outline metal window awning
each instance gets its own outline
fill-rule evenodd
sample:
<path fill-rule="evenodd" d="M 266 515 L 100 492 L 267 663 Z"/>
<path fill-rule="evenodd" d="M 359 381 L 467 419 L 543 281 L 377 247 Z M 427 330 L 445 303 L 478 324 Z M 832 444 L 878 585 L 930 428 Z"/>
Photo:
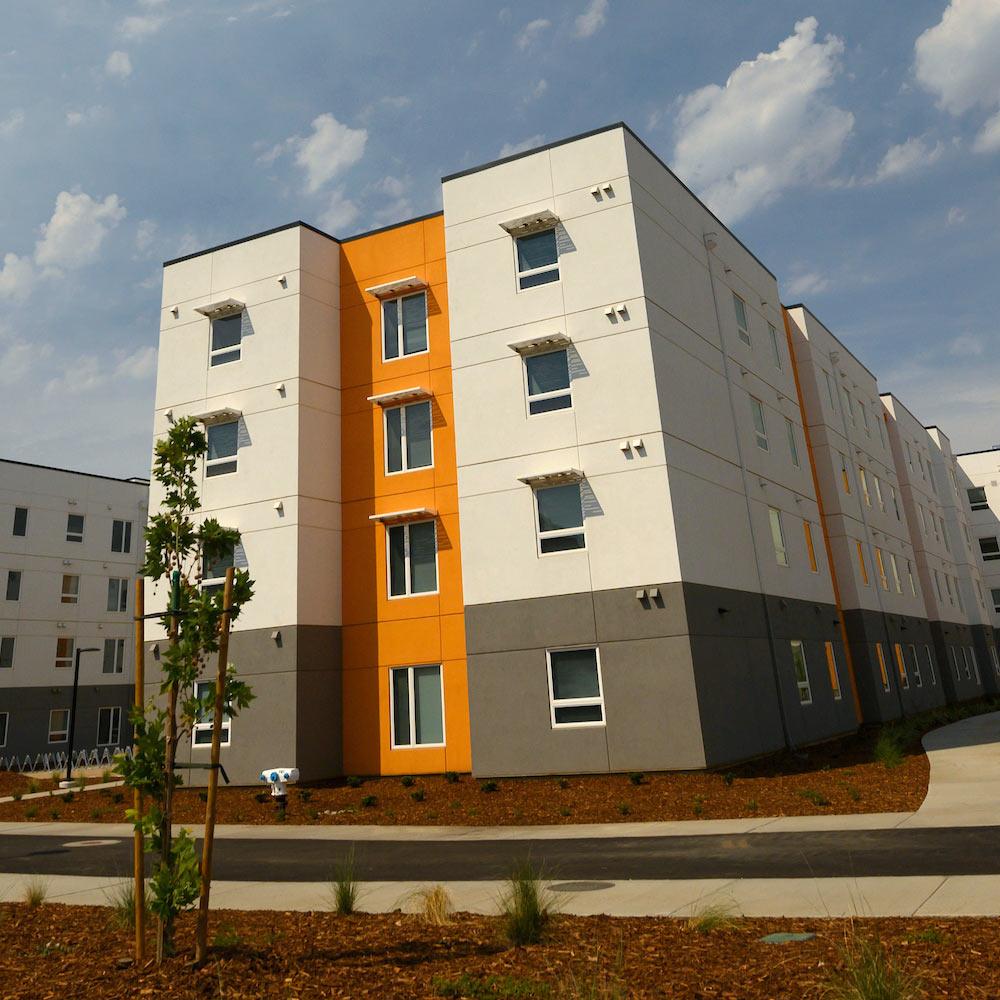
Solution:
<path fill-rule="evenodd" d="M 427 399 L 432 395 L 431 391 L 420 385 L 366 397 L 368 402 L 384 407 L 406 402 Z"/>
<path fill-rule="evenodd" d="M 554 212 L 548 209 L 544 209 L 500 223 L 501 228 L 513 236 L 520 236 L 547 229 L 553 228 L 560 220 Z"/>
<path fill-rule="evenodd" d="M 220 423 L 231 422 L 239 419 L 242 415 L 242 411 L 231 407 L 223 407 L 197 414 L 192 414 L 192 418 L 207 425 Z"/>
<path fill-rule="evenodd" d="M 581 470 L 571 468 L 557 471 L 535 474 L 519 477 L 519 481 L 533 487 L 553 486 L 581 482 L 585 477 Z"/>
<path fill-rule="evenodd" d="M 571 338 L 564 332 L 546 334 L 520 341 L 508 343 L 508 347 L 515 352 L 522 355 L 537 353 L 541 351 L 566 347 L 572 343 Z"/>
<path fill-rule="evenodd" d="M 408 277 L 398 279 L 365 289 L 366 292 L 379 299 L 393 298 L 423 290 L 428 286 L 425 279 L 418 276 L 412 275 Z"/>
<path fill-rule="evenodd" d="M 429 507 L 420 507 L 396 511 L 374 514 L 369 516 L 370 521 L 383 523 L 387 524 L 418 520 L 425 520 L 437 517 L 437 510 Z"/>
<path fill-rule="evenodd" d="M 245 308 L 245 303 L 232 298 L 225 299 L 195 307 L 195 311 L 210 318 L 215 318 L 226 315 L 243 311 Z"/>

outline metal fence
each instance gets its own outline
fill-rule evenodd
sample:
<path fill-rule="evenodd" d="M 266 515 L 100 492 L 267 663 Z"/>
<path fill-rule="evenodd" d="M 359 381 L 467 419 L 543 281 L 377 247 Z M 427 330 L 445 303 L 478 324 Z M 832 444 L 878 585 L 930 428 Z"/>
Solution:
<path fill-rule="evenodd" d="M 69 761 L 67 753 L 62 751 L 52 753 L 48 752 L 32 755 L 4 757 L 0 754 L 0 771 L 25 772 L 42 772 L 60 770 L 65 770 Z M 132 746 L 123 748 L 117 747 L 103 747 L 90 750 L 74 751 L 73 762 L 74 768 L 94 767 L 112 767 L 116 756 L 132 757 Z"/>

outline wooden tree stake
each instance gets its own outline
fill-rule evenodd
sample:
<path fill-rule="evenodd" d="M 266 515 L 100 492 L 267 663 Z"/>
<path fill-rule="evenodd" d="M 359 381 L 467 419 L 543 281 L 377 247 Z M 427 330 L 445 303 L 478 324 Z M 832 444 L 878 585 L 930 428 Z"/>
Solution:
<path fill-rule="evenodd" d="M 142 793 L 137 787 L 134 791 L 134 806 L 136 828 L 134 834 L 134 886 L 135 942 L 135 959 L 137 966 L 145 960 L 145 903 L 144 880 L 144 846 L 141 825 L 143 802 Z M 140 577 L 136 579 L 134 608 L 135 626 L 134 650 L 135 656 L 135 704 L 138 710 L 142 712 L 144 705 L 144 579 Z"/>

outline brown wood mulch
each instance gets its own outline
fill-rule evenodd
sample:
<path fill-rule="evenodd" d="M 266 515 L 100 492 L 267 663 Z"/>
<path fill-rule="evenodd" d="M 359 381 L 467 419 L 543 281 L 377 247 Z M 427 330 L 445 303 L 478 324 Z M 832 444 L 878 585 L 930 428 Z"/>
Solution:
<path fill-rule="evenodd" d="M 12 1000 L 135 998 L 356 998 L 494 997 L 561 998 L 724 998 L 744 1000 L 820 998 L 843 963 L 848 941 L 881 940 L 892 963 L 920 980 L 920 997 L 977 1000 L 1000 997 L 1000 921 L 984 919 L 743 920 L 704 933 L 670 918 L 554 917 L 540 944 L 515 949 L 504 943 L 498 918 L 457 914 L 444 926 L 429 925 L 419 916 L 399 913 L 345 917 L 316 913 L 214 911 L 210 932 L 213 945 L 208 963 L 198 971 L 190 967 L 194 917 L 185 913 L 179 921 L 178 954 L 160 966 L 118 967 L 131 953 L 131 930 L 116 927 L 107 908 L 6 904 L 0 908 L 0 992 Z M 774 931 L 812 931 L 817 937 L 805 942 L 766 944 L 758 939 Z"/>
<path fill-rule="evenodd" d="M 411 783 L 398 777 L 367 778 L 359 788 L 342 781 L 290 787 L 286 822 L 291 824 L 520 825 L 588 823 L 915 811 L 926 796 L 929 770 L 927 756 L 917 748 L 903 758 L 902 765 L 889 769 L 871 759 L 875 733 L 864 733 L 798 753 L 786 753 L 719 772 L 668 772 L 643 775 L 638 785 L 626 774 L 498 779 L 492 784 L 463 775 L 451 783 L 442 775 L 415 776 Z M 74 795 L 71 801 L 44 799 L 0 804 L 0 820 L 120 822 L 131 798 L 123 788 Z M 276 808 L 266 788 L 220 788 L 217 822 L 261 825 L 277 821 Z M 204 821 L 204 791 L 183 788 L 177 797 L 176 822 L 190 824 Z"/>

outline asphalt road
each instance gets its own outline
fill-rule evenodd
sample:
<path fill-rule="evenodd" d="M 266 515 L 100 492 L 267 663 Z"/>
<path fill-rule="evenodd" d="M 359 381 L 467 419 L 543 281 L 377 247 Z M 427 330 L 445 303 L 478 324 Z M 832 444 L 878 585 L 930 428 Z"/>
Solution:
<path fill-rule="evenodd" d="M 529 857 L 550 878 L 588 880 L 723 878 L 766 878 L 1000 874 L 1000 826 L 987 827 L 633 838 L 499 841 L 365 841 L 354 843 L 356 878 L 362 881 L 406 881 L 491 880 L 505 877 L 515 862 Z M 350 842 L 311 840 L 221 840 L 215 843 L 214 878 L 222 880 L 275 881 L 326 881 L 351 846 Z M 78 840 L 42 835 L 0 835 L 0 873 L 125 876 L 131 873 L 132 839 Z"/>

